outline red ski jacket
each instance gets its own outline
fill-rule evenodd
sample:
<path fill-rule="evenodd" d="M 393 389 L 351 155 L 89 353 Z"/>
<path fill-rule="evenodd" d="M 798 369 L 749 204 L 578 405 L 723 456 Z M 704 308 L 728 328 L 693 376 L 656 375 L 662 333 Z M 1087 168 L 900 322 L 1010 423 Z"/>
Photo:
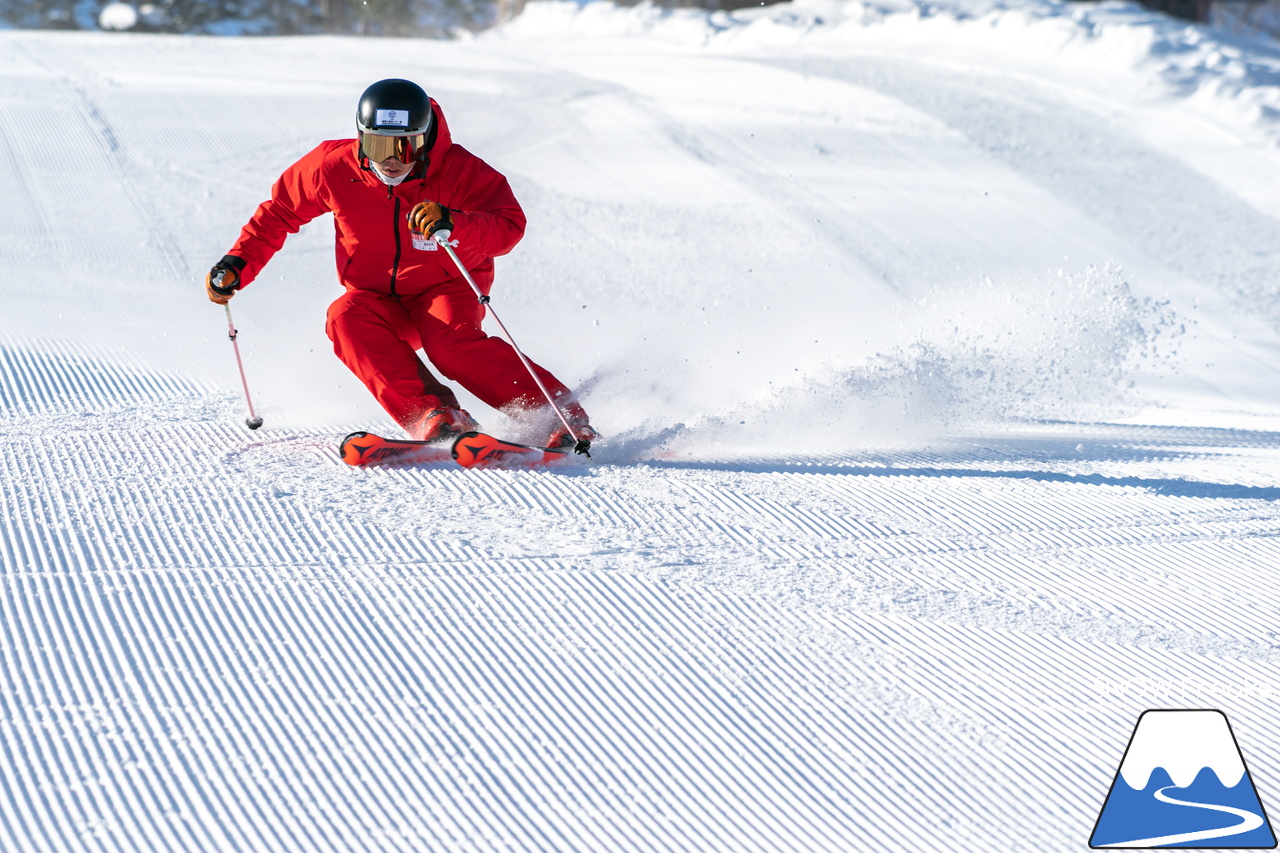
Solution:
<path fill-rule="evenodd" d="M 457 253 L 483 291 L 488 292 L 493 280 L 493 257 L 508 253 L 522 237 L 527 221 L 504 176 L 459 145 L 454 144 L 440 107 L 431 101 L 438 128 L 425 176 L 410 177 L 396 187 L 387 187 L 360 161 L 358 139 L 325 141 L 285 171 L 273 187 L 271 198 L 260 205 L 229 253 L 246 261 L 240 286 L 249 285 L 290 235 L 326 211 L 334 214 L 338 278 L 345 287 L 406 296 L 420 294 L 461 275 L 446 252 L 414 249 L 407 223 L 408 212 L 420 201 L 435 201 L 451 209 Z"/>

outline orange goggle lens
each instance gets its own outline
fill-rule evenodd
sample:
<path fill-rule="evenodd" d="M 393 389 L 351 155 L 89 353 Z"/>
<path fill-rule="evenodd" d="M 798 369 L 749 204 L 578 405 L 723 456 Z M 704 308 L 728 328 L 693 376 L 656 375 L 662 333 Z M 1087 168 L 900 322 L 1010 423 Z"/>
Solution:
<path fill-rule="evenodd" d="M 404 163 L 412 163 L 425 143 L 425 134 L 418 134 L 407 136 L 382 136 L 362 133 L 361 138 L 362 146 L 365 156 L 372 162 L 379 163 L 392 158 L 397 159 Z"/>

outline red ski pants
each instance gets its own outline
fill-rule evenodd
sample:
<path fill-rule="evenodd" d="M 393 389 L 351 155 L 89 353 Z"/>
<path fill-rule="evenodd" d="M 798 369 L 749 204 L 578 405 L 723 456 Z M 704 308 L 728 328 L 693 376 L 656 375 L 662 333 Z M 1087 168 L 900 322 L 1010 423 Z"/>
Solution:
<path fill-rule="evenodd" d="M 339 358 L 357 375 L 393 419 L 411 433 L 426 412 L 444 406 L 458 406 L 454 392 L 437 380 L 415 351 L 422 348 L 428 360 L 447 378 L 456 381 L 489 406 L 498 409 L 535 409 L 545 405 L 545 398 L 508 342 L 487 335 L 480 329 L 485 310 L 469 287 L 461 281 L 452 281 L 419 295 L 398 297 L 353 288 L 333 302 L 327 312 L 326 331 Z M 557 402 L 569 402 L 570 390 L 546 370 L 534 364 L 540 378 Z M 581 411 L 576 404 L 567 406 L 573 415 Z"/>

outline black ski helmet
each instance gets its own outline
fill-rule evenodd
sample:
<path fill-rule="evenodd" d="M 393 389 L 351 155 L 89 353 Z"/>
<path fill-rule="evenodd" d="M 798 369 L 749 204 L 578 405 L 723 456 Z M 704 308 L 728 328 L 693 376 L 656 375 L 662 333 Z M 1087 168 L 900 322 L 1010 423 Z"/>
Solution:
<path fill-rule="evenodd" d="M 392 78 L 379 81 L 369 86 L 359 100 L 356 115 L 361 157 L 380 162 L 390 156 L 396 156 L 404 162 L 415 161 L 425 163 L 436 129 L 430 98 L 420 86 L 408 80 Z"/>

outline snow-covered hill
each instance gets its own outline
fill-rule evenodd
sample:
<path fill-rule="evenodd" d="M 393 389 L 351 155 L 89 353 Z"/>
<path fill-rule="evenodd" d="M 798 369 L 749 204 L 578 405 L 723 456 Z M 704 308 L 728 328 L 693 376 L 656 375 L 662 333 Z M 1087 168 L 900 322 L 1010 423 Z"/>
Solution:
<path fill-rule="evenodd" d="M 20 851 L 787 851 L 1083 849 L 1140 712 L 1151 707 L 1218 708 L 1228 715 L 1263 803 L 1280 793 L 1280 727 L 1276 723 L 1280 454 L 1280 166 L 1276 53 L 1116 4 L 991 3 L 941 6 L 800 2 L 731 15 L 536 3 L 506 28 L 469 42 L 173 38 L 0 32 L 0 406 L 0 607 L 0 849 Z M 204 299 L 202 281 L 281 170 L 321 139 L 349 136 L 355 99 L 371 80 L 413 77 L 440 101 L 460 142 L 508 174 L 531 219 L 525 242 L 500 263 L 493 304 L 526 350 L 578 388 L 602 433 L 595 462 L 550 472 L 472 472 L 433 466 L 349 470 L 335 452 L 348 429 L 395 430 L 333 356 L 321 326 L 336 287 L 328 222 L 308 225 L 232 305 L 263 430 L 249 433 L 223 313 Z M 519 437 L 520 427 L 468 400 L 490 429 Z"/>

